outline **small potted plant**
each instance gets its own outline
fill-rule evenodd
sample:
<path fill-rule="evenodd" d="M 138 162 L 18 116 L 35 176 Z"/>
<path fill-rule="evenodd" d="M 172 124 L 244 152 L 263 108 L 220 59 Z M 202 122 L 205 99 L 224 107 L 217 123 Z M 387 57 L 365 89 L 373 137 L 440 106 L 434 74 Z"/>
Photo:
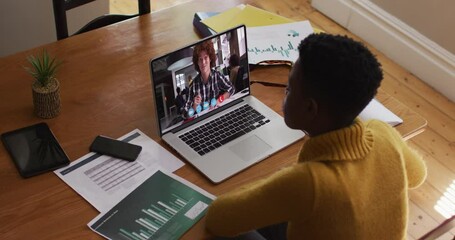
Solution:
<path fill-rule="evenodd" d="M 26 58 L 31 65 L 31 67 L 26 67 L 26 69 L 31 75 L 35 79 L 32 84 L 32 92 L 33 96 L 34 112 L 38 117 L 45 118 L 52 118 L 59 115 L 61 106 L 60 95 L 59 82 L 56 77 L 56 73 L 62 62 L 50 57 L 46 50 L 44 50 L 40 55 L 36 56 L 32 55 Z"/>

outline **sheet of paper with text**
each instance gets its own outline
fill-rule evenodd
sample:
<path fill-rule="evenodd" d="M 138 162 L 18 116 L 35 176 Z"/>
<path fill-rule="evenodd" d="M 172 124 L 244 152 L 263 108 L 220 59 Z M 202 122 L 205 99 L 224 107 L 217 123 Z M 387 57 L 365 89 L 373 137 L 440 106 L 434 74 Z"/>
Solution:
<path fill-rule="evenodd" d="M 257 64 L 266 61 L 286 61 L 295 62 L 298 57 L 298 46 L 301 40 L 302 40 L 314 31 L 309 21 L 304 21 L 257 27 L 251 27 L 247 28 L 248 55 L 250 64 Z"/>
<path fill-rule="evenodd" d="M 118 139 L 144 147 L 138 158 L 134 162 L 130 162 L 91 152 L 74 161 L 67 167 L 56 170 L 53 172 L 97 209 L 98 211 L 103 212 L 108 210 L 116 204 L 152 175 L 157 169 L 162 168 L 167 171 L 172 172 L 182 167 L 184 163 L 138 129 L 136 129 Z"/>

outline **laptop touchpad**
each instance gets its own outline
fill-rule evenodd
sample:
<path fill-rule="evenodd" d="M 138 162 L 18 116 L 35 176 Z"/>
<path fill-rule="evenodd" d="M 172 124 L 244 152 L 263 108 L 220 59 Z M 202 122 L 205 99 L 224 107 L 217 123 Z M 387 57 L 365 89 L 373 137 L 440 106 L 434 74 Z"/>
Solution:
<path fill-rule="evenodd" d="M 257 160 L 257 155 L 271 149 L 271 146 L 270 146 L 258 137 L 255 135 L 241 141 L 230 147 L 231 152 L 232 151 L 243 160 L 248 161 L 255 159 Z"/>

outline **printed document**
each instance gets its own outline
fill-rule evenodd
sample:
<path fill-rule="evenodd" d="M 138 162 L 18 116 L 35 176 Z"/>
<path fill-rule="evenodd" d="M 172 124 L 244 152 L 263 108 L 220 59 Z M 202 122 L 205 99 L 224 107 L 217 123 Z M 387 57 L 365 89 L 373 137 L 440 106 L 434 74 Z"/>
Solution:
<path fill-rule="evenodd" d="M 131 240 L 142 239 L 178 239 L 190 228 L 203 217 L 208 207 L 215 197 L 209 193 L 182 178 L 164 171 L 157 171 L 132 192 L 107 212 L 104 212 L 100 214 L 88 224 L 91 229 L 101 235 L 109 239 L 127 239 Z"/>
<path fill-rule="evenodd" d="M 314 31 L 309 21 L 299 21 L 301 22 L 296 22 L 266 26 L 252 27 L 247 28 L 248 52 L 249 64 L 256 64 L 267 61 L 280 61 L 295 62 L 298 57 L 298 46 L 302 40 Z"/>
<path fill-rule="evenodd" d="M 110 209 L 152 175 L 157 169 L 162 168 L 167 171 L 173 172 L 183 166 L 184 163 L 138 129 L 137 129 L 118 139 L 123 141 L 142 146 L 142 151 L 136 160 L 132 162 L 122 160 L 92 152 L 74 161 L 67 167 L 59 169 L 53 172 L 58 176 L 91 204 L 100 212 L 104 212 Z"/>

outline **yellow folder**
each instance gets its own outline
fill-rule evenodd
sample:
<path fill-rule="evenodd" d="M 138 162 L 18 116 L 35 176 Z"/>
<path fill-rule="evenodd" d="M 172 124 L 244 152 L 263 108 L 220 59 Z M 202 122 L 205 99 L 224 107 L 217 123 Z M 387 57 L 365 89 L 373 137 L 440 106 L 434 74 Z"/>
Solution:
<path fill-rule="evenodd" d="M 202 20 L 202 22 L 215 31 L 220 32 L 242 24 L 244 24 L 248 27 L 264 26 L 278 24 L 289 23 L 294 21 L 292 20 L 275 14 L 253 6 L 241 4 L 233 8 L 227 10 L 221 13 L 209 18 Z"/>

